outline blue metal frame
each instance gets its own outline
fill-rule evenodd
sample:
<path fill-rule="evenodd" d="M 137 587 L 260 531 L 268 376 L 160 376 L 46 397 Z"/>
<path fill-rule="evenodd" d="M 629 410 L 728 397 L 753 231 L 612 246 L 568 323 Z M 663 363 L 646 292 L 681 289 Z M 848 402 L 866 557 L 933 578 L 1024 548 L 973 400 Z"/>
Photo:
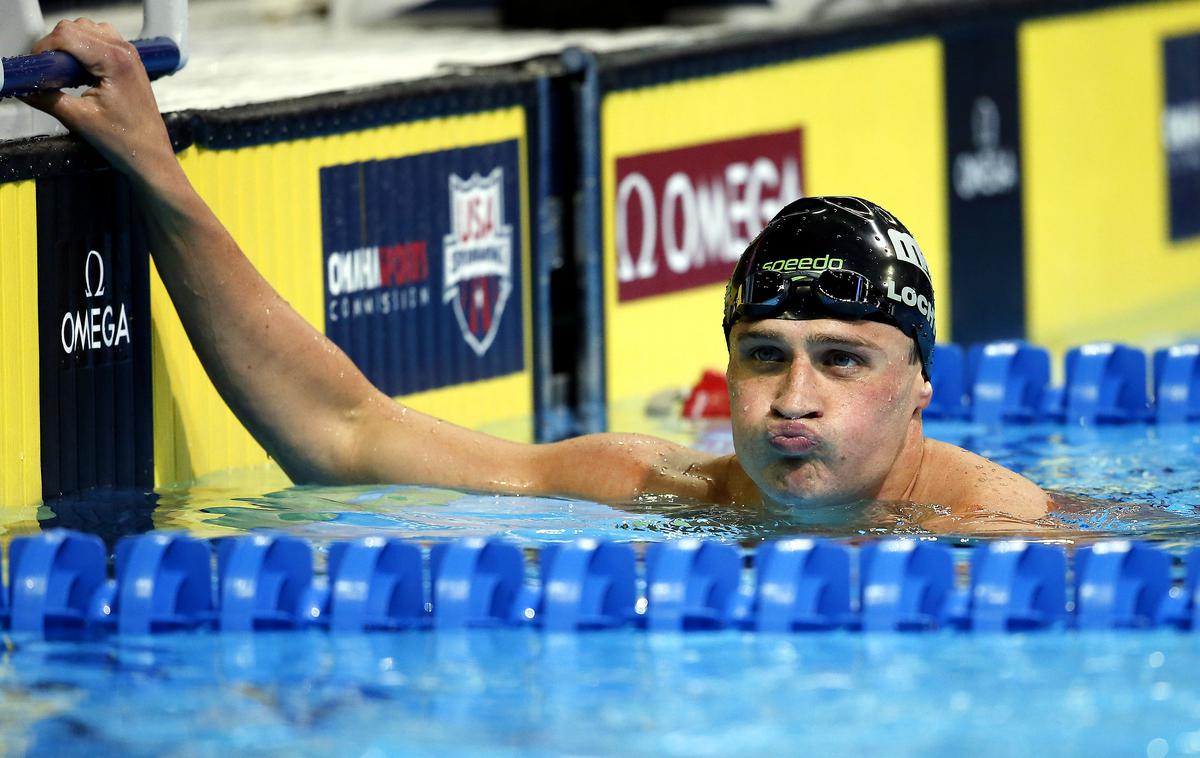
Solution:
<path fill-rule="evenodd" d="M 575 252 L 580 274 L 580 290 L 583 295 L 583 314 L 586 325 L 580 347 L 577 374 L 577 430 L 581 433 L 601 432 L 607 430 L 607 396 L 605 356 L 604 283 L 602 193 L 602 164 L 600 112 L 602 95 L 599 67 L 595 55 L 578 50 L 570 50 L 563 54 L 567 68 L 583 72 L 578 94 L 580 164 L 578 193 L 576 199 L 577 235 Z"/>

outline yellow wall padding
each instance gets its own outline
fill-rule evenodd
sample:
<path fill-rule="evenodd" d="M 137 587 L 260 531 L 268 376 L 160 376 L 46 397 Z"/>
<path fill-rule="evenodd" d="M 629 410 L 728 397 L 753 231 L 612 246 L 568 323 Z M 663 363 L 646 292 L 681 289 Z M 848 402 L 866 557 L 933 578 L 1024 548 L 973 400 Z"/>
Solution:
<path fill-rule="evenodd" d="M 1166 157 L 1160 135 L 1164 100 L 1163 37 L 1200 32 L 1200 3 L 1184 2 L 1133 6 L 1028 23 L 1020 29 L 1021 92 L 1028 337 L 1055 350 L 1094 340 L 1126 341 L 1146 347 L 1196 336 L 1200 327 L 1200 238 L 1172 244 L 1169 233 Z"/>
<path fill-rule="evenodd" d="M 32 518 L 32 511 L 22 507 L 41 502 L 41 484 L 37 250 L 35 182 L 31 180 L 0 185 L 0 324 L 0 413 L 0 511 L 0 534 L 11 519 L 24 520 Z"/>
<path fill-rule="evenodd" d="M 0 538 L 0 546 L 6 546 L 12 537 L 40 531 L 37 519 L 37 505 L 42 500 L 39 369 L 36 204 L 35 182 L 29 181 L 0 184 L 0 325 L 0 426 Z M 7 553 L 5 549 L 2 570 L 7 575 Z"/>
<path fill-rule="evenodd" d="M 801 129 L 804 195 L 842 194 L 864 196 L 895 212 L 919 239 L 932 270 L 938 297 L 940 339 L 949 338 L 948 240 L 943 102 L 942 47 L 937 39 L 921 39 L 745 71 L 608 94 L 602 106 L 607 355 L 610 426 L 619 428 L 622 408 L 659 390 L 692 384 L 703 368 L 724 368 L 727 356 L 721 328 L 723 285 L 718 284 L 622 303 L 617 298 L 615 226 L 616 162 L 619 158 L 764 133 Z"/>
<path fill-rule="evenodd" d="M 522 305 L 526 339 L 525 370 L 517 374 L 421 393 L 403 399 L 410 406 L 467 426 L 501 428 L 511 437 L 532 439 L 532 396 L 528 202 L 524 109 L 509 109 L 423 121 L 352 133 L 230 150 L 188 149 L 180 158 L 189 177 L 259 270 L 304 317 L 324 332 L 323 265 L 319 172 L 322 167 L 369 160 L 385 159 L 513 139 L 521 143 L 524 298 Z M 211 472 L 266 463 L 267 457 L 222 402 L 192 350 L 156 271 L 152 276 L 153 354 L 156 482 L 162 484 L 198 477 Z M 519 424 L 497 425 L 512 418 L 523 418 Z"/>

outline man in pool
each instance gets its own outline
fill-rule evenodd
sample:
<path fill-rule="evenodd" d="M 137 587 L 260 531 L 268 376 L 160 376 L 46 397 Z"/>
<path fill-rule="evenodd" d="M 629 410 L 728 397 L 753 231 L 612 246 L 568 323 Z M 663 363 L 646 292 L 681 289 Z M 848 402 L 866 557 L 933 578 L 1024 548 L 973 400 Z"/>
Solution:
<path fill-rule="evenodd" d="M 638 434 L 596 434 L 544 445 L 519 444 L 461 428 L 402 406 L 375 388 L 340 350 L 296 313 L 258 273 L 186 178 L 172 150 L 149 83 L 133 48 L 107 26 L 83 20 L 60 23 L 34 50 L 62 50 L 76 57 L 97 80 L 81 98 L 58 92 L 28 98 L 88 141 L 129 178 L 144 213 L 150 250 L 193 345 L 222 398 L 296 483 L 410 483 L 498 493 L 556 495 L 618 503 L 654 495 L 729 506 L 781 508 L 813 521 L 881 501 L 929 504 L 947 528 L 978 530 L 1026 525 L 1048 512 L 1048 496 L 1029 480 L 972 453 L 923 436 L 922 413 L 933 393 L 928 377 L 934 330 L 933 293 L 924 259 L 914 240 L 895 218 L 879 207 L 856 198 L 807 198 L 788 205 L 752 243 L 737 266 L 726 296 L 725 322 L 735 455 L 717 456 Z M 938 529 L 937 518 L 922 523 Z"/>

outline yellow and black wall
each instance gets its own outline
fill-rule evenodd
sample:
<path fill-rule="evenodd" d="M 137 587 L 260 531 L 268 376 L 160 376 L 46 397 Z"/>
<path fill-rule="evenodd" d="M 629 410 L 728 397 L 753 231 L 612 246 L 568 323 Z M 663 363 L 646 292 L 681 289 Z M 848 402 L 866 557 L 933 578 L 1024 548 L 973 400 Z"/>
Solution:
<path fill-rule="evenodd" d="M 480 78 L 462 89 L 441 93 L 401 91 L 320 97 L 287 107 L 266 106 L 202 114 L 192 120 L 194 144 L 179 155 L 186 172 L 256 265 L 295 309 L 342 348 L 379 388 L 417 408 L 458 423 L 488 427 L 521 439 L 531 439 L 534 400 L 529 155 L 535 93 L 532 81 L 513 84 Z M 229 412 L 203 374 L 161 284 L 155 278 L 151 293 L 159 349 L 154 353 L 156 460 L 160 481 L 172 481 L 265 461 L 265 454 Z"/>
<path fill-rule="evenodd" d="M 1200 195 L 1196 191 L 1200 167 L 1200 4 L 1191 1 L 1117 6 L 1085 14 L 1042 18 L 1022 24 L 1019 31 L 1025 261 L 1025 311 L 1029 338 L 1057 349 L 1087 339 L 1105 339 L 1157 345 L 1200 333 Z"/>
<path fill-rule="evenodd" d="M 180 160 L 189 177 L 257 267 L 295 309 L 342 348 L 378 387 L 416 408 L 519 440 L 535 437 L 536 368 L 534 308 L 536 295 L 535 248 L 554 239 L 531 225 L 536 198 L 530 154 L 539 149 L 536 78 L 518 73 L 491 73 L 262 106 L 174 115 L 169 119 Z M 266 455 L 227 408 L 203 371 L 148 255 L 127 184 L 91 151 L 68 137 L 0 145 L 0 269 L 4 315 L 0 414 L 6 429 L 0 451 L 0 502 L 17 507 L 96 488 L 138 490 L 266 462 Z"/>
<path fill-rule="evenodd" d="M 675 48 L 596 55 L 573 49 L 554 59 L 420 82 L 242 108 L 174 114 L 169 119 L 185 171 L 255 263 L 296 309 L 341 346 L 379 387 L 425 411 L 523 440 L 632 425 L 648 394 L 691 383 L 702 369 L 724 365 L 725 349 L 719 325 L 724 281 L 745 244 L 783 203 L 799 194 L 862 194 L 897 212 L 922 243 L 938 291 L 939 339 L 962 342 L 1023 337 L 1057 349 L 1102 338 L 1155 346 L 1200 334 L 1200 51 L 1200 0 L 1181 2 L 1028 3 L 899 14 L 834 29 L 780 31 Z M 266 456 L 232 416 L 204 375 L 147 256 L 127 188 L 95 155 L 70 138 L 0 144 L 0 504 L 23 505 L 99 487 L 143 489 L 264 462 Z"/>
<path fill-rule="evenodd" d="M 1200 236 L 1200 3 L 1194 2 L 1026 3 L 997 8 L 918 11 L 843 29 L 735 38 L 696 48 L 599 55 L 585 91 L 595 126 L 590 149 L 598 186 L 582 258 L 603 261 L 593 300 L 606 335 L 591 362 L 604 367 L 594 403 L 608 413 L 591 428 L 628 425 L 652 392 L 693 382 L 703 368 L 723 367 L 726 355 L 719 324 L 724 281 L 744 244 L 794 193 L 863 195 L 891 209 L 912 229 L 929 259 L 938 296 L 939 339 L 966 343 L 1003 338 L 1028 338 L 1059 351 L 1081 342 L 1110 339 L 1151 346 L 1200 334 Z"/>

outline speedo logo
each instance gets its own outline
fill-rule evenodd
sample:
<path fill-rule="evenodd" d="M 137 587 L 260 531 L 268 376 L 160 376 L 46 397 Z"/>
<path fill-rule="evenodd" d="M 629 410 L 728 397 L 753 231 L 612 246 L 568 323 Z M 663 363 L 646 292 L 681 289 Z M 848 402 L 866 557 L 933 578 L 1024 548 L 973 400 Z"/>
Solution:
<path fill-rule="evenodd" d="M 802 271 L 817 271 L 843 268 L 844 259 L 827 256 L 780 259 L 763 264 L 760 270 L 779 272 Z"/>

